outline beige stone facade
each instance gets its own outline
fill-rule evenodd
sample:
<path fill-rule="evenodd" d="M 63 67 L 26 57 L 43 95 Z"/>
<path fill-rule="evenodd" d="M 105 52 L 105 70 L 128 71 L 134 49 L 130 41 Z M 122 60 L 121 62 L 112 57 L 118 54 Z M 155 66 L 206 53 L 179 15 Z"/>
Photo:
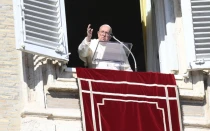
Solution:
<path fill-rule="evenodd" d="M 14 23 L 13 8 L 13 4 L 12 0 L 1 0 L 0 3 L 0 115 L 0 130 L 3 131 L 16 131 L 20 130 L 21 120 L 20 113 L 23 106 L 22 105 L 22 100 L 21 83 L 20 79 L 21 79 L 20 52 L 16 50 L 15 49 L 15 42 Z"/>
<path fill-rule="evenodd" d="M 71 68 L 66 68 L 62 63 L 49 59 L 27 53 L 23 53 L 15 49 L 15 36 L 14 25 L 13 0 L 0 0 L 0 131 L 82 131 L 81 122 L 81 114 L 79 106 L 78 88 L 76 82 L 76 77 L 75 70 Z M 187 74 L 187 77 L 182 77 L 185 72 L 184 57 L 183 45 L 182 19 L 180 17 L 176 19 L 176 39 L 179 43 L 178 48 L 180 67 L 180 71 L 176 76 L 177 84 L 179 88 L 183 123 L 185 131 L 210 131 L 210 106 L 209 104 L 210 100 L 209 96 L 210 92 L 210 79 L 208 71 L 192 71 Z"/>

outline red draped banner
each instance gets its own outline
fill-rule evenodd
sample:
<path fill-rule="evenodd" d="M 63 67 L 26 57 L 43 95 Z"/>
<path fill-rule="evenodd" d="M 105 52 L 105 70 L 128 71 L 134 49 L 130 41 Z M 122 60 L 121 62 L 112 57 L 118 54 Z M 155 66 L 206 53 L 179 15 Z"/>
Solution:
<path fill-rule="evenodd" d="M 179 100 L 176 83 L 173 75 L 169 74 L 154 73 L 132 72 L 121 71 L 107 70 L 98 69 L 76 68 L 77 73 L 80 96 L 80 101 L 82 112 L 83 130 L 86 131 L 181 131 L 182 129 L 181 121 L 179 104 Z"/>

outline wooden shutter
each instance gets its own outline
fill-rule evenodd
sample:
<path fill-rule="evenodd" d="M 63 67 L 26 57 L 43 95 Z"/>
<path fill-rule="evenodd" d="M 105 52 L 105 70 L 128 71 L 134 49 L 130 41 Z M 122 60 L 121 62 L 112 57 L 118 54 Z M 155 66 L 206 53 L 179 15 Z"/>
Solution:
<path fill-rule="evenodd" d="M 66 26 L 66 22 L 65 13 L 64 0 L 20 0 L 20 6 L 21 20 L 20 25 L 15 25 L 17 26 L 21 26 L 20 30 L 22 30 L 21 33 L 20 37 L 22 37 L 22 42 L 17 42 L 17 49 L 28 52 L 32 53 L 46 56 L 62 60 L 68 61 L 68 54 L 69 56 L 68 49 L 67 35 Z"/>
<path fill-rule="evenodd" d="M 185 40 L 187 55 L 187 63 L 190 70 L 197 70 L 210 69 L 210 0 L 181 0 L 182 13 L 183 23 L 184 32 L 185 36 Z"/>
<path fill-rule="evenodd" d="M 194 36 L 195 46 L 196 60 L 210 60 L 210 1 L 208 0 L 191 0 L 192 14 L 193 22 Z"/>

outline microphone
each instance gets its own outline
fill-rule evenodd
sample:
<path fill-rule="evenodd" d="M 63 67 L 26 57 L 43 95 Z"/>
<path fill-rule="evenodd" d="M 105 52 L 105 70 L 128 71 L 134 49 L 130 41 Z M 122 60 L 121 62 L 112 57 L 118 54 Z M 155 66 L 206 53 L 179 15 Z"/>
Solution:
<path fill-rule="evenodd" d="M 114 36 L 112 32 L 111 34 L 108 35 L 112 38 Z"/>
<path fill-rule="evenodd" d="M 129 52 L 132 56 L 133 60 L 134 60 L 135 72 L 137 72 L 137 67 L 135 58 L 133 54 L 129 48 L 122 42 L 116 38 L 113 34 L 112 32 L 110 35 L 110 37 L 114 39 L 125 47 Z"/>

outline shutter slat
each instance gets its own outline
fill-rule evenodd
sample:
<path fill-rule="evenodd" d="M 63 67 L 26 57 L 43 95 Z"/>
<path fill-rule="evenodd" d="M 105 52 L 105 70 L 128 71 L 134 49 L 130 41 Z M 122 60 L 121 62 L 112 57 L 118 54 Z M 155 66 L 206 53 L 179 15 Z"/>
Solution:
<path fill-rule="evenodd" d="M 210 47 L 210 43 L 195 43 L 195 46 L 198 48 L 203 48 Z"/>
<path fill-rule="evenodd" d="M 207 53 L 210 53 L 209 50 L 210 52 L 210 48 L 197 48 L 196 51 L 205 51 L 203 52 L 208 51 Z"/>
<path fill-rule="evenodd" d="M 194 11 L 193 13 L 193 17 L 200 16 L 210 16 L 210 10 L 208 11 L 201 11 L 197 12 L 199 11 Z"/>
<path fill-rule="evenodd" d="M 44 39 L 45 41 L 45 39 L 49 41 L 59 42 L 60 40 L 60 38 L 58 37 L 53 37 L 48 35 L 42 34 L 40 31 L 39 33 L 31 31 L 32 30 L 26 30 L 26 35 L 27 35 L 35 37 L 42 39 Z"/>
<path fill-rule="evenodd" d="M 59 32 L 60 28 L 49 25 L 37 22 L 28 20 L 26 21 L 26 25 L 35 26 L 39 28 L 42 28 L 50 31 L 54 31 Z"/>
<path fill-rule="evenodd" d="M 201 32 L 209 32 L 210 31 L 210 27 L 194 27 L 194 32 L 198 33 Z"/>
<path fill-rule="evenodd" d="M 191 0 L 193 24 L 194 33 L 195 49 L 196 55 L 196 59 L 200 59 L 209 60 L 210 58 L 210 0 Z"/>
<path fill-rule="evenodd" d="M 198 22 L 193 22 L 194 28 L 197 27 L 203 27 L 210 26 L 210 21 L 200 21 Z"/>
<path fill-rule="evenodd" d="M 210 48 L 200 48 L 196 49 L 196 51 L 197 53 L 202 55 L 203 53 L 203 55 L 208 54 L 210 54 L 209 51 L 210 53 Z"/>
<path fill-rule="evenodd" d="M 208 27 L 194 27 L 194 29 L 210 29 L 210 26 L 206 26 Z"/>
<path fill-rule="evenodd" d="M 60 33 L 55 31 L 54 32 L 52 31 L 47 30 L 40 28 L 28 25 L 26 25 L 26 30 L 30 30 L 34 32 L 41 32 L 41 34 L 44 34 L 49 35 L 55 37 L 59 37 L 60 35 Z"/>
<path fill-rule="evenodd" d="M 27 25 L 31 26 L 34 26 L 40 28 L 45 29 L 49 31 L 51 31 L 60 32 L 60 28 L 48 25 L 41 23 L 40 23 L 33 21 L 28 20 L 25 22 L 27 27 Z"/>
<path fill-rule="evenodd" d="M 54 15 L 55 16 L 47 14 L 36 11 L 31 10 L 27 9 L 25 11 L 26 16 L 27 14 L 32 15 L 37 17 L 44 18 L 50 20 L 57 21 L 58 19 L 58 17 Z"/>
<path fill-rule="evenodd" d="M 205 60 L 210 60 L 210 53 L 201 53 L 203 54 L 198 54 L 196 55 L 197 59 L 204 59 L 205 57 Z"/>
<path fill-rule="evenodd" d="M 210 12 L 210 8 L 209 10 L 199 11 L 192 11 L 193 14 L 198 13 L 206 13 Z"/>
<path fill-rule="evenodd" d="M 208 9 L 206 8 L 210 7 L 210 5 L 204 5 L 198 6 L 200 5 L 194 5 L 193 7 L 192 5 L 192 10 L 197 9 L 202 9 L 200 10 L 204 9 Z"/>
<path fill-rule="evenodd" d="M 40 2 L 51 5 L 56 5 L 58 1 L 59 0 L 36 0 L 34 1 Z"/>
<path fill-rule="evenodd" d="M 36 11 L 41 12 L 52 15 L 57 15 L 58 13 L 58 11 L 51 10 L 37 6 L 28 4 L 26 4 L 25 2 L 24 7 L 29 9 L 32 10 L 38 10 Z"/>
<path fill-rule="evenodd" d="M 59 45 L 57 43 L 45 40 L 30 36 L 27 36 L 27 42 L 39 45 L 45 46 L 49 48 L 54 49 L 56 45 L 57 46 Z M 45 43 L 46 44 L 41 44 L 41 43 Z"/>
<path fill-rule="evenodd" d="M 50 9 L 56 11 L 58 7 L 58 6 L 55 5 L 57 4 L 52 5 L 54 4 L 49 4 L 45 1 L 47 0 L 40 1 L 42 0 L 37 1 L 39 0 L 24 0 L 24 4 L 25 3 L 32 5 L 35 5 L 39 7 L 45 8 L 46 9 Z"/>
<path fill-rule="evenodd" d="M 194 5 L 204 5 L 209 4 L 210 0 L 191 0 L 192 7 Z"/>
<path fill-rule="evenodd" d="M 198 37 L 200 38 L 195 38 L 195 40 L 199 40 L 210 39 L 210 37 Z"/>
<path fill-rule="evenodd" d="M 210 21 L 210 17 L 208 18 L 193 18 L 193 22 L 209 22 Z"/>
<path fill-rule="evenodd" d="M 210 31 L 208 32 L 200 32 L 194 33 L 194 37 L 196 38 L 205 37 L 209 37 L 210 35 Z"/>
<path fill-rule="evenodd" d="M 202 21 L 202 18 L 210 18 L 210 16 L 209 15 L 205 16 L 204 15 L 200 16 L 194 16 L 193 19 L 201 19 Z"/>
<path fill-rule="evenodd" d="M 60 21 L 61 20 L 54 22 L 56 21 L 52 21 L 42 18 L 30 15 L 25 15 L 25 20 L 28 21 L 33 21 L 37 23 L 43 24 L 55 27 L 59 27 Z"/>
<path fill-rule="evenodd" d="M 195 38 L 195 43 L 202 43 L 209 42 L 210 41 L 210 37 L 198 37 L 200 38 Z"/>

